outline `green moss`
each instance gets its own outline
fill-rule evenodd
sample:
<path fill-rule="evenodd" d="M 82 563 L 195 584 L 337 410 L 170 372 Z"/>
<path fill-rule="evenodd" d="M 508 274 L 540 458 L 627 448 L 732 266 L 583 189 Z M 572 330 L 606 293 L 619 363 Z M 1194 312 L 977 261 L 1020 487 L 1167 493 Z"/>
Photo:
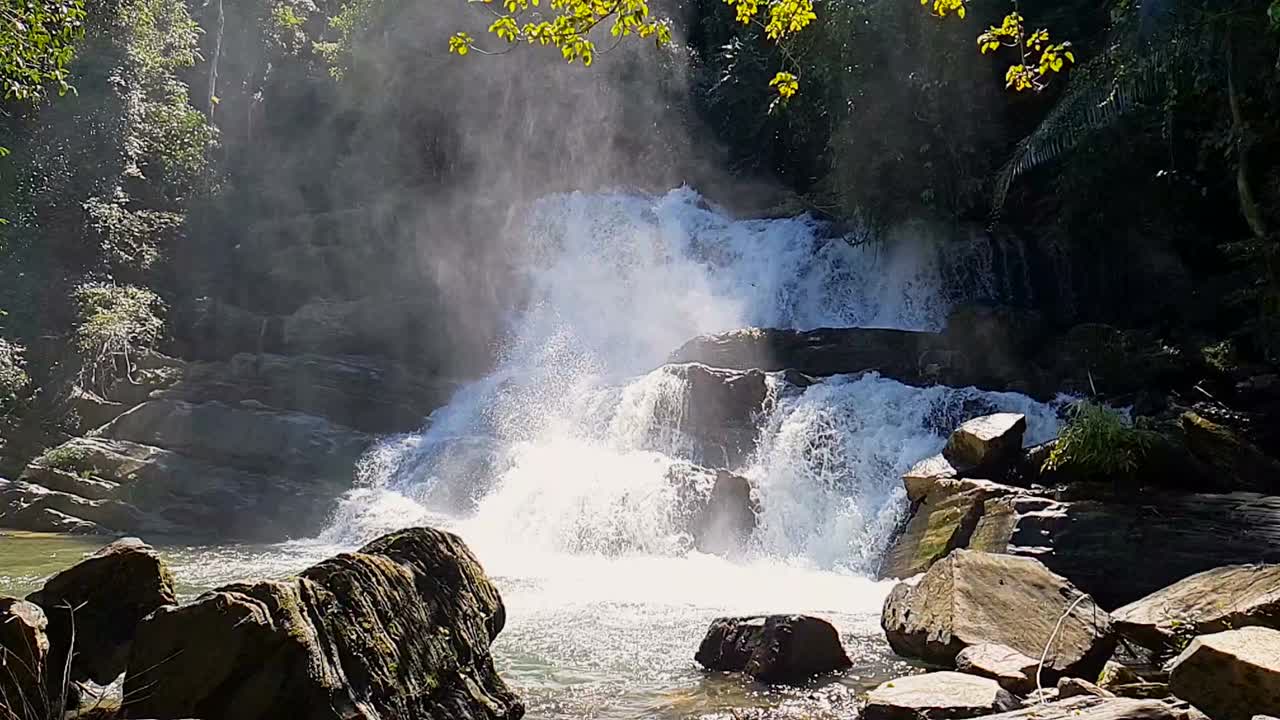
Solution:
<path fill-rule="evenodd" d="M 97 469 L 92 461 L 89 453 L 83 448 L 73 445 L 64 445 L 46 451 L 38 460 L 39 463 L 51 468 L 80 475 L 87 475 L 96 473 Z"/>

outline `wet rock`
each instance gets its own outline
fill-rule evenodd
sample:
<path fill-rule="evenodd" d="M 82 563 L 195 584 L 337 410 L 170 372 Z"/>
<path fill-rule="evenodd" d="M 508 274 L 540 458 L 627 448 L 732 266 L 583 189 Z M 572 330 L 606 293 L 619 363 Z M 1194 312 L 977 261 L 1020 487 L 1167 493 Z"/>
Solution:
<path fill-rule="evenodd" d="M 1064 675 L 1096 676 L 1116 647 L 1109 615 L 1061 576 L 1057 576 L 1034 559 L 957 549 L 934 565 L 914 582 L 900 584 L 887 597 L 881 621 L 890 645 L 898 654 L 953 668 L 960 652 L 973 645 L 1001 644 L 1029 657 L 1039 657 L 1058 628 L 1042 674 L 1048 683 Z"/>
<path fill-rule="evenodd" d="M 943 455 L 954 465 L 973 468 L 1006 466 L 1012 464 L 1021 453 L 1023 437 L 1027 426 L 1025 415 L 1013 413 L 1000 413 L 967 420 L 951 433 Z"/>
<path fill-rule="evenodd" d="M 687 526 L 697 549 L 703 553 L 722 554 L 740 550 L 755 529 L 760 508 L 747 479 L 724 470 L 713 470 L 685 464 L 677 464 L 668 471 L 668 479 L 676 485 L 679 504 L 687 520 Z"/>
<path fill-rule="evenodd" d="M 1178 635 L 1206 635 L 1229 629 L 1256 625 L 1280 629 L 1280 565 L 1230 565 L 1195 574 L 1141 599 L 1120 608 L 1112 613 L 1117 632 L 1150 649 L 1160 651 L 1172 648 Z"/>
<path fill-rule="evenodd" d="M 884 683 L 871 691 L 861 717 L 865 720 L 943 720 L 955 718 L 970 718 L 1018 709 L 1021 705 L 1012 695 L 993 680 L 962 673 L 944 671 L 903 677 Z"/>
<path fill-rule="evenodd" d="M 754 448 L 757 434 L 756 418 L 764 412 L 769 395 L 768 378 L 765 372 L 725 370 L 695 363 L 665 366 L 663 370 L 684 384 L 680 407 L 660 418 L 696 443 L 695 454 L 707 466 L 734 468 L 740 466 Z"/>
<path fill-rule="evenodd" d="M 1169 687 L 1176 696 L 1191 703 L 1217 720 L 1247 720 L 1257 713 L 1280 714 L 1280 630 L 1254 626 L 1197 637 L 1170 665 Z"/>
<path fill-rule="evenodd" d="M 1138 700 L 1123 698 L 1103 698 L 1085 695 L 1042 704 L 1036 703 L 1015 711 L 987 716 L 986 720 L 1203 720 L 1203 716 L 1175 705 L 1155 700 Z"/>
<path fill-rule="evenodd" d="M 995 680 L 1002 688 L 1017 695 L 1025 695 L 1034 690 L 1038 660 L 1003 645 L 983 643 L 965 648 L 956 656 L 956 667 L 959 671 Z"/>
<path fill-rule="evenodd" d="M 970 547 L 974 533 L 991 500 L 1018 494 L 1020 490 L 981 480 L 954 480 L 937 478 L 932 481 L 926 494 L 913 510 L 912 515 L 905 528 L 895 539 L 882 564 L 881 573 L 884 577 L 906 578 L 925 571 L 956 548 Z"/>
<path fill-rule="evenodd" d="M 1058 698 L 1063 699 L 1085 695 L 1106 698 L 1116 697 L 1113 693 L 1081 678 L 1065 677 L 1060 679 L 1057 684 Z"/>
<path fill-rule="evenodd" d="M 49 704 L 44 684 L 49 662 L 49 642 L 46 635 L 47 619 L 41 608 L 33 603 L 9 597 L 0 597 L 0 715 L 6 707 L 14 711 L 18 718 L 36 718 L 49 716 Z"/>
<path fill-rule="evenodd" d="M 69 651 L 73 654 L 71 679 L 89 679 L 100 684 L 109 684 L 124 671 L 136 627 L 143 618 L 158 609 L 176 603 L 174 580 L 168 568 L 151 547 L 136 538 L 127 538 L 112 543 L 68 569 L 56 574 L 45 583 L 42 589 L 28 596 L 28 600 L 39 605 L 48 617 L 53 664 L 61 668 Z"/>
<path fill-rule="evenodd" d="M 125 682 L 126 717 L 163 719 L 197 717 L 207 720 L 265 720 L 286 717 L 304 720 L 375 720 L 379 718 L 429 718 L 515 720 L 524 715 L 523 705 L 496 674 L 488 647 L 505 624 L 505 610 L 498 593 L 462 541 L 451 534 L 423 527 L 390 534 L 352 552 L 321 562 L 292 579 L 233 584 L 205 594 L 189 603 L 156 611 L 139 626 Z"/>
<path fill-rule="evenodd" d="M 763 682 L 790 683 L 801 682 L 814 676 L 846 669 L 852 665 L 842 646 L 837 630 L 827 621 L 814 617 L 798 615 L 776 615 L 715 619 L 695 655 L 695 660 L 709 670 L 743 672 Z"/>

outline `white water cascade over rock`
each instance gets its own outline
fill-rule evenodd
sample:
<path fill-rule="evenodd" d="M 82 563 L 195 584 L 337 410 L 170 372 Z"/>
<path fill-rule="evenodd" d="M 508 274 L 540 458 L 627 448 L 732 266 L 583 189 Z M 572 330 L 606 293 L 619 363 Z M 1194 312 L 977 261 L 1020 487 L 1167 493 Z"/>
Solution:
<path fill-rule="evenodd" d="M 690 656 L 709 618 L 723 612 L 825 612 L 847 633 L 871 637 L 886 588 L 869 579 L 906 507 L 899 475 L 915 461 L 941 449 L 951 428 L 970 414 L 995 410 L 1026 413 L 1032 442 L 1057 430 L 1053 410 L 1022 396 L 943 387 L 913 388 L 875 375 L 837 376 L 800 389 L 776 373 L 767 377 L 768 399 L 757 421 L 756 450 L 735 469 L 755 486 L 760 514 L 751 538 L 727 558 L 699 554 L 689 534 L 687 498 L 668 478 L 670 468 L 692 456 L 688 439 L 666 422 L 686 403 L 684 380 L 661 366 L 672 351 L 694 336 L 746 327 L 818 328 L 858 326 L 937 330 L 957 298 L 944 291 L 942 262 L 929 238 L 900 233 L 893 243 L 859 245 L 825 236 L 820 223 L 808 218 L 738 222 L 708 207 L 695 192 L 683 188 L 661 196 L 578 194 L 545 199 L 530 214 L 523 258 L 529 302 L 511 317 L 508 341 L 493 373 L 463 389 L 416 434 L 387 438 L 363 462 L 359 487 L 344 500 L 323 540 L 348 546 L 398 527 L 428 523 L 460 532 L 502 586 L 512 620 L 497 649 L 508 648 L 506 674 L 528 696 L 532 717 L 575 717 L 573 706 L 614 708 L 595 717 L 625 717 L 678 700 L 655 700 L 692 669 Z"/>

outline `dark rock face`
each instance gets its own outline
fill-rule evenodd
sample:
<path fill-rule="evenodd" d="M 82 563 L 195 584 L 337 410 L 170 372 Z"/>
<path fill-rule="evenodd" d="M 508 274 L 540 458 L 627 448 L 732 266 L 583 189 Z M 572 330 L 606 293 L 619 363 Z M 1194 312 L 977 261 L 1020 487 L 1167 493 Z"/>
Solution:
<path fill-rule="evenodd" d="M 506 623 L 501 598 L 463 542 L 452 534 L 419 527 L 385 536 L 352 553 L 325 560 L 293 579 L 229 585 L 181 606 L 162 608 L 139 625 L 125 683 L 125 717 L 163 719 L 198 717 L 208 720 L 265 720 L 287 717 L 305 720 L 342 720 L 390 718 L 516 720 L 524 715 L 523 705 L 496 674 L 488 647 Z"/>
<path fill-rule="evenodd" d="M 68 652 L 72 652 L 71 678 L 75 680 L 89 679 L 100 684 L 108 684 L 125 671 L 129 650 L 139 622 L 153 611 L 176 603 L 173 577 L 167 567 L 151 547 L 133 537 L 113 542 L 79 563 L 49 579 L 42 589 L 28 596 L 28 600 L 41 606 L 49 620 L 48 633 L 52 649 L 52 666 L 62 667 Z"/>
<path fill-rule="evenodd" d="M 1150 649 L 1163 650 L 1172 647 L 1176 635 L 1183 632 L 1202 635 L 1249 626 L 1262 626 L 1280 630 L 1280 565 L 1230 565 L 1196 574 L 1112 612 L 1117 632 Z"/>
<path fill-rule="evenodd" d="M 9 597 L 0 597 L 0 715 L 7 708 L 12 710 L 20 717 L 48 717 L 49 704 L 44 686 L 45 677 L 49 666 L 49 642 L 46 635 L 47 619 L 40 607 L 32 603 Z"/>
<path fill-rule="evenodd" d="M 747 479 L 724 470 L 713 470 L 681 464 L 672 467 L 668 472 L 668 479 L 676 485 L 681 507 L 687 516 L 688 528 L 698 550 L 705 553 L 722 554 L 740 550 L 755 529 L 760 508 Z"/>
<path fill-rule="evenodd" d="M 272 470 L 269 456 L 258 458 L 259 470 L 234 467 L 147 444 L 99 437 L 76 438 L 57 448 L 55 457 L 74 457 L 77 465 L 66 469 L 45 457 L 28 464 L 21 481 L 0 482 L 0 525 L 19 529 L 108 534 L 135 533 L 173 533 L 201 537 L 271 541 L 311 535 L 320 530 L 335 500 L 351 486 L 351 468 L 325 476 L 310 475 L 301 470 L 290 470 L 284 462 Z"/>
<path fill-rule="evenodd" d="M 444 380 L 428 381 L 393 363 L 365 356 L 281 355 L 262 353 L 240 353 L 225 361 L 192 363 L 186 369 L 180 382 L 163 392 L 163 397 L 191 402 L 219 402 L 231 404 L 252 400 L 273 408 L 319 416 L 339 425 L 370 433 L 403 432 L 418 428 L 430 411 L 446 403 L 457 388 L 457 382 Z"/>
<path fill-rule="evenodd" d="M 844 651 L 837 631 L 830 623 L 815 617 L 792 615 L 730 618 L 719 618 L 712 623 L 695 656 L 695 660 L 709 670 L 743 672 L 763 682 L 778 683 L 798 683 L 814 676 L 846 669 L 852 665 Z"/>
<path fill-rule="evenodd" d="M 1054 574 L 1034 559 L 957 549 L 912 581 L 899 584 L 887 597 L 881 621 L 891 646 L 898 654 L 953 668 L 959 653 L 969 646 L 998 643 L 1029 657 L 1039 657 L 1057 627 L 1057 636 L 1044 664 L 1043 676 L 1050 681 L 1064 675 L 1096 676 L 1115 648 L 1110 616 L 1063 578 Z"/>
<path fill-rule="evenodd" d="M 694 453 L 706 466 L 732 468 L 742 464 L 754 449 L 757 431 L 755 420 L 764 410 L 769 396 L 766 373 L 757 370 L 739 371 L 719 369 L 696 363 L 668 365 L 663 370 L 685 383 L 683 402 L 676 415 L 665 420 L 695 443 Z"/>
<path fill-rule="evenodd" d="M 1170 665 L 1169 687 L 1177 697 L 1190 702 L 1216 720 L 1248 720 L 1257 714 L 1280 714 L 1280 631 L 1254 626 L 1197 637 Z"/>
<path fill-rule="evenodd" d="M 903 677 L 886 682 L 871 691 L 861 717 L 865 720 L 945 720 L 978 717 L 1021 708 L 1021 703 L 992 679 L 962 673 L 943 671 Z"/>
<path fill-rule="evenodd" d="M 1227 427 L 1204 417 L 1194 411 L 1187 411 L 1179 418 L 1187 450 L 1208 467 L 1208 472 L 1231 482 L 1235 489 L 1268 493 L 1280 492 L 1280 461 L 1267 455 L 1247 440 Z"/>

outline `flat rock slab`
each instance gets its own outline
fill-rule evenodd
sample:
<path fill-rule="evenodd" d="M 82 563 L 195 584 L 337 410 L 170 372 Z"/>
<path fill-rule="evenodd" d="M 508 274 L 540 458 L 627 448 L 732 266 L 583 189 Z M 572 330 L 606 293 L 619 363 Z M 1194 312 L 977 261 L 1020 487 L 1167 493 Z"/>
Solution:
<path fill-rule="evenodd" d="M 956 659 L 956 666 L 959 671 L 995 680 L 1001 687 L 1014 694 L 1024 695 L 1035 689 L 1035 682 L 1038 660 L 1030 657 L 1008 647 L 997 644 L 985 643 L 968 647 L 960 652 Z"/>
<path fill-rule="evenodd" d="M 800 615 L 775 615 L 750 617 L 718 618 L 712 623 L 695 656 L 695 660 L 709 670 L 743 672 L 763 682 L 788 683 L 802 682 L 814 676 L 847 669 L 852 664 L 842 647 L 838 632 L 830 623 L 819 618 Z"/>
<path fill-rule="evenodd" d="M 978 717 L 1017 709 L 1022 704 L 993 680 L 964 673 L 943 671 L 898 678 L 884 683 L 871 691 L 861 717 L 865 720 L 943 720 Z"/>
<path fill-rule="evenodd" d="M 1217 720 L 1248 720 L 1258 713 L 1280 715 L 1280 631 L 1254 626 L 1197 637 L 1170 665 L 1170 688 L 1176 696 L 1191 703 Z"/>
<path fill-rule="evenodd" d="M 1109 615 L 1062 577 L 1054 574 L 1034 559 L 958 549 L 933 565 L 916 583 L 901 583 L 887 597 L 881 621 L 890 645 L 898 654 L 953 668 L 958 654 L 970 645 L 1001 644 L 1029 657 L 1039 657 L 1052 637 L 1054 641 L 1047 656 L 1043 673 L 1046 683 L 1065 675 L 1096 677 L 1116 646 Z"/>
<path fill-rule="evenodd" d="M 951 433 L 943 454 L 953 465 L 972 467 L 991 467 L 1011 463 L 1019 458 L 1027 425 L 1025 416 L 1017 413 L 999 413 L 967 420 Z"/>
<path fill-rule="evenodd" d="M 1256 625 L 1280 629 L 1280 564 L 1231 565 L 1195 574 L 1141 599 L 1120 608 L 1113 613 L 1117 632 L 1150 649 L 1160 650 L 1171 646 L 1176 631 L 1188 628 L 1196 635 L 1206 635 L 1229 629 Z"/>
<path fill-rule="evenodd" d="M 1102 698 L 1085 695 L 1044 704 L 1031 704 L 1024 708 L 1010 712 L 987 716 L 984 720 L 1192 720 L 1202 716 L 1159 700 L 1139 700 L 1124 698 Z"/>

